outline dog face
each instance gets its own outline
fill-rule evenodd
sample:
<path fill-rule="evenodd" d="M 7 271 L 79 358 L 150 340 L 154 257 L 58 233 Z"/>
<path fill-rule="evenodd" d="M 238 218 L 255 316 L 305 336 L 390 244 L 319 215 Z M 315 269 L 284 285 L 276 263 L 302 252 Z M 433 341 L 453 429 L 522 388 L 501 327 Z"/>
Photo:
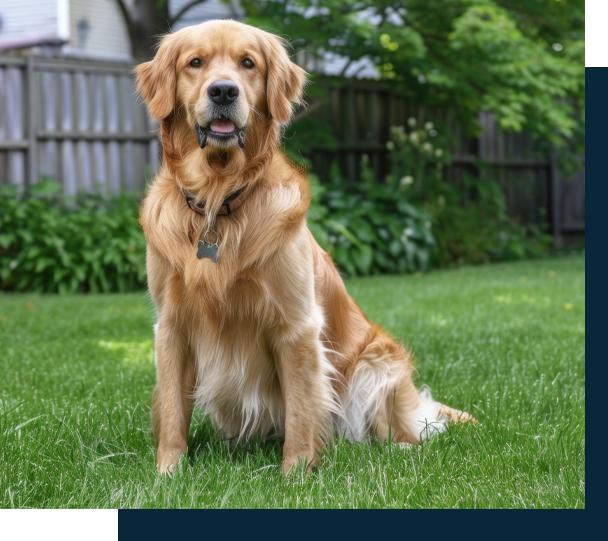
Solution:
<path fill-rule="evenodd" d="M 186 28 L 163 38 L 153 60 L 139 65 L 136 69 L 138 90 L 147 103 L 151 115 L 160 120 L 166 118 L 178 108 L 184 112 L 188 122 L 198 133 L 200 146 L 227 148 L 243 146 L 247 131 L 263 116 L 279 124 L 287 124 L 292 114 L 292 104 L 300 100 L 306 72 L 290 61 L 281 41 L 276 36 L 247 25 L 233 21 L 209 21 L 199 25 Z"/>

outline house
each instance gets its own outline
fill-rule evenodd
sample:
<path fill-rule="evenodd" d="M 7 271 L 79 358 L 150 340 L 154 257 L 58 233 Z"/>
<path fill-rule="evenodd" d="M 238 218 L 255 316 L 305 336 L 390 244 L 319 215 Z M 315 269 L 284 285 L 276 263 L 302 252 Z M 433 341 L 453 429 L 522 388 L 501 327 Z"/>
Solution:
<path fill-rule="evenodd" d="M 117 0 L 2 0 L 0 7 L 0 51 L 27 49 L 35 47 L 41 52 L 55 56 L 73 57 L 106 60 L 131 61 L 131 56 L 128 32 Z M 243 13 L 236 2 L 226 3 L 221 0 L 208 0 L 189 9 L 175 25 L 174 29 L 211 19 L 222 18 L 242 19 Z M 188 0 L 169 0 L 169 9 L 171 16 L 177 13 L 188 3 Z M 128 5 L 132 0 L 124 0 Z"/>
<path fill-rule="evenodd" d="M 35 46 L 38 52 L 58 56 L 107 60 L 132 61 L 128 33 L 117 0 L 3 0 L 0 9 L 0 51 L 30 49 Z M 190 7 L 174 25 L 173 30 L 212 19 L 244 19 L 244 13 L 237 0 L 207 0 Z M 329 53 L 320 58 L 312 58 L 302 51 L 295 60 L 308 71 L 330 75 L 341 75 L 347 59 Z M 349 65 L 344 75 L 361 78 L 377 77 L 377 72 L 372 64 L 364 58 Z M 173 16 L 189 4 L 190 0 L 169 0 L 169 15 Z M 134 0 L 124 0 L 127 5 Z"/>

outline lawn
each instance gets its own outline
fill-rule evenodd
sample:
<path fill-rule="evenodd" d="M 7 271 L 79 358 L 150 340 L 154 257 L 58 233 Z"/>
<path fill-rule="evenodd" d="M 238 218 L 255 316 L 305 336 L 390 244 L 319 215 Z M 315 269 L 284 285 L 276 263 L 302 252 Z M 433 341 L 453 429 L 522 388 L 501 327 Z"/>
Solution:
<path fill-rule="evenodd" d="M 253 442 L 235 449 L 220 439 L 199 414 L 191 426 L 189 459 L 171 479 L 156 476 L 150 426 L 149 400 L 154 381 L 152 350 L 153 311 L 146 294 L 79 296 L 2 295 L 0 303 L 0 507 L 392 507 L 403 508 L 450 507 L 567 508 L 584 506 L 584 262 L 581 256 L 556 259 L 433 272 L 426 275 L 392 276 L 348 280 L 348 288 L 369 316 L 411 346 L 417 358 L 417 382 L 429 384 L 438 400 L 473 413 L 481 423 L 476 426 L 458 426 L 421 446 L 405 449 L 385 443 L 353 444 L 341 441 L 330 445 L 317 472 L 284 478 L 279 470 L 281 443 Z"/>

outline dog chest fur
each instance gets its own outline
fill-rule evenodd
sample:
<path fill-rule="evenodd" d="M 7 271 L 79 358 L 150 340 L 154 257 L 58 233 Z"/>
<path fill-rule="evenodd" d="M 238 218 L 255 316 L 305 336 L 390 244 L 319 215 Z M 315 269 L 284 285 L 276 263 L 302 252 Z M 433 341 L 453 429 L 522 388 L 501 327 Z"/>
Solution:
<path fill-rule="evenodd" d="M 194 346 L 196 365 L 196 374 L 195 403 L 209 416 L 216 427 L 220 429 L 225 438 L 247 439 L 255 434 L 269 435 L 274 433 L 281 434 L 284 421 L 284 412 L 278 375 L 272 355 L 263 339 L 263 335 L 247 325 L 232 324 L 225 327 L 221 336 L 215 336 L 211 333 L 202 332 L 196 339 Z"/>
<path fill-rule="evenodd" d="M 283 434 L 285 421 L 284 398 L 282 394 L 276 352 L 277 340 L 289 341 L 296 332 L 295 327 L 310 327 L 320 334 L 322 326 L 320 307 L 316 306 L 310 311 L 314 316 L 303 319 L 297 314 L 285 310 L 285 302 L 278 299 L 278 295 L 298 295 L 298 287 L 282 287 L 280 292 L 265 280 L 254 276 L 248 279 L 238 279 L 226 293 L 226 301 L 218 313 L 219 319 L 209 320 L 209 310 L 202 310 L 192 317 L 199 321 L 190 339 L 196 365 L 196 384 L 194 395 L 196 405 L 204 411 L 226 438 L 247 439 L 256 434 L 264 436 Z M 305 363 L 313 363 L 315 359 L 301 359 Z M 313 284 L 301 284 L 304 289 Z"/>

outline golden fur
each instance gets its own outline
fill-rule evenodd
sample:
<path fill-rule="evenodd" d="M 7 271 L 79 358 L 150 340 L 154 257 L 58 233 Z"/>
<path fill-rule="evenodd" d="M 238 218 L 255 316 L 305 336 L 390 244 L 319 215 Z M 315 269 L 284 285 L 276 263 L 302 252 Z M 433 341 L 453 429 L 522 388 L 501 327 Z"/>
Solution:
<path fill-rule="evenodd" d="M 280 40 L 267 32 L 234 21 L 211 21 L 164 36 L 154 59 L 136 67 L 137 85 L 152 115 L 159 120 L 164 161 L 141 208 L 141 221 L 147 241 L 147 265 L 149 288 L 156 307 L 155 346 L 157 381 L 153 401 L 153 424 L 158 447 L 157 466 L 160 472 L 171 472 L 185 451 L 193 404 L 203 408 L 218 429 L 231 438 L 278 434 L 284 438 L 283 469 L 287 472 L 299 461 L 314 465 L 324 444 L 336 433 L 357 441 L 377 436 L 411 444 L 444 427 L 447 420 L 473 420 L 469 415 L 434 402 L 427 391 L 419 392 L 412 382 L 413 365 L 410 354 L 377 326 L 369 322 L 348 293 L 329 255 L 320 248 L 305 225 L 310 196 L 306 176 L 286 159 L 279 148 L 280 128 L 290 120 L 293 103 L 300 101 L 306 73 L 290 61 Z M 233 113 L 234 125 L 246 127 L 245 147 L 213 140 L 201 151 L 192 125 L 209 121 L 208 86 L 218 79 L 233 81 L 241 90 Z M 221 239 L 218 262 L 196 258 L 197 241 L 201 233 L 215 226 Z M 217 216 L 225 197 L 244 186 L 237 209 L 229 216 Z M 205 217 L 193 212 L 187 206 L 181 190 L 185 188 L 205 202 Z M 243 68 L 244 55 L 255 63 L 254 69 Z M 193 57 L 201 60 L 202 67 L 193 67 Z"/>

